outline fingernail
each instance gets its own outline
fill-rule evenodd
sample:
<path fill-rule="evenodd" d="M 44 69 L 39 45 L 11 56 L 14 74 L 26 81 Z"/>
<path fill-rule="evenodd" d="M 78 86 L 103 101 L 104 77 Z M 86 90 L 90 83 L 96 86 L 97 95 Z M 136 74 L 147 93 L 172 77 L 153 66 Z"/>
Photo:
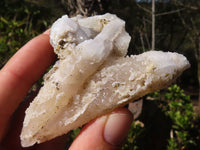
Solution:
<path fill-rule="evenodd" d="M 117 145 L 122 145 L 125 139 L 128 134 L 128 132 L 133 120 L 133 118 L 131 114 L 115 113 L 114 113 L 110 115 L 109 116 L 104 129 L 104 139 L 109 143 L 113 145 L 119 146 Z"/>

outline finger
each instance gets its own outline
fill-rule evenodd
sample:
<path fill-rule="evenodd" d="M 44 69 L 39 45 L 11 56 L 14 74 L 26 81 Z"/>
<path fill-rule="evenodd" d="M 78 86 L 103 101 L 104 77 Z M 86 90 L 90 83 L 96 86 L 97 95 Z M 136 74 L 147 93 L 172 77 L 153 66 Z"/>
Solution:
<path fill-rule="evenodd" d="M 6 135 L 2 141 L 1 146 L 6 150 L 10 150 L 12 149 L 19 150 L 23 149 L 24 150 L 46 150 L 46 149 L 51 150 L 57 149 L 60 150 L 64 149 L 66 142 L 68 138 L 68 135 L 64 135 L 47 142 L 39 144 L 37 144 L 31 147 L 23 148 L 21 145 L 20 139 L 20 135 L 22 127 L 25 114 L 25 111 L 29 104 L 34 98 L 37 94 L 38 91 L 37 91 L 33 93 L 28 97 L 28 100 L 21 103 L 17 110 L 12 117 L 11 126 L 10 124 L 9 130 Z"/>
<path fill-rule="evenodd" d="M 103 116 L 93 121 L 85 126 L 77 137 L 72 144 L 70 148 L 70 150 L 86 150 L 90 149 L 97 150 L 105 150 L 120 149 L 124 141 L 133 120 L 133 117 L 131 113 L 125 108 L 119 108 L 115 110 L 115 111 L 108 115 Z"/>
<path fill-rule="evenodd" d="M 20 105 L 12 116 L 10 123 L 10 125 L 8 129 L 8 131 L 2 140 L 1 144 L 0 145 L 6 150 L 12 150 L 10 149 L 21 150 L 21 149 L 28 150 L 34 149 L 37 147 L 22 148 L 20 140 L 20 135 L 22 127 L 25 114 L 25 111 L 29 104 L 36 95 L 38 93 L 36 92 L 34 93 L 28 97 L 30 99 L 28 99 L 20 104 Z"/>
<path fill-rule="evenodd" d="M 55 60 L 55 56 L 53 52 L 53 48 L 51 46 L 49 42 L 49 35 L 46 33 L 40 35 L 33 39 L 20 49 L 9 61 L 0 72 L 0 119 L 0 141 L 5 130 L 7 124 L 9 119 L 14 111 L 16 109 L 20 102 L 25 96 L 28 91 L 32 85 L 44 72 L 48 67 Z"/>

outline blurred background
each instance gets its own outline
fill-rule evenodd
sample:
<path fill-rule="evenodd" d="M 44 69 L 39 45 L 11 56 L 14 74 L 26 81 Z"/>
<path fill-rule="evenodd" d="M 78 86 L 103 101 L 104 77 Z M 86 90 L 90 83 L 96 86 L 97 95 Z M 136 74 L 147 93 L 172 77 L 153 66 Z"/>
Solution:
<path fill-rule="evenodd" d="M 200 0 L 0 0 L 0 67 L 2 68 L 12 55 L 23 45 L 32 38 L 50 28 L 53 22 L 60 17 L 65 14 L 72 16 L 79 14 L 86 16 L 101 14 L 108 12 L 116 15 L 126 21 L 126 29 L 132 38 L 129 48 L 128 55 L 141 53 L 152 49 L 157 50 L 176 52 L 183 54 L 187 57 L 191 64 L 191 68 L 184 72 L 182 76 L 169 88 L 149 94 L 143 98 L 143 102 L 142 111 L 136 121 L 134 121 L 128 137 L 123 149 L 130 150 L 165 150 L 163 149 L 172 150 L 200 150 L 200 100 L 199 96 L 200 72 Z M 78 129 L 71 132 L 69 139 L 66 143 L 66 149 L 69 145 L 79 131 Z"/>

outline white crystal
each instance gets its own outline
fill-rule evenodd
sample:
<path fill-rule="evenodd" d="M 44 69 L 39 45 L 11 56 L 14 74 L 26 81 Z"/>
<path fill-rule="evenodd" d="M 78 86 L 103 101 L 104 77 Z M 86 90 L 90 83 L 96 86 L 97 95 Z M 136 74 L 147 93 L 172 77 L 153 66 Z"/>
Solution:
<path fill-rule="evenodd" d="M 48 73 L 44 76 L 44 85 L 37 96 L 27 109 L 21 136 L 21 142 L 24 147 L 30 146 L 34 144 L 43 142 L 66 133 L 71 130 L 82 125 L 98 116 L 114 109 L 146 94 L 165 87 L 175 80 L 185 69 L 189 67 L 189 63 L 184 56 L 176 53 L 168 53 L 153 51 L 148 52 L 137 56 L 125 57 L 130 40 L 130 37 L 125 30 L 125 22 L 115 15 L 109 14 L 96 16 L 85 18 L 81 16 L 70 18 L 66 15 L 56 21 L 51 28 L 50 40 L 55 52 L 60 59 Z"/>

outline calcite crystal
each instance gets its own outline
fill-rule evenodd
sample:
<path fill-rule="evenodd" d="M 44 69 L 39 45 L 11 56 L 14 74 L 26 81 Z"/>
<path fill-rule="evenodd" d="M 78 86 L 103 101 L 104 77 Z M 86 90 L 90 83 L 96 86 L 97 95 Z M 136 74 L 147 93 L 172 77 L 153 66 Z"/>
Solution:
<path fill-rule="evenodd" d="M 36 143 L 44 142 L 58 136 L 65 134 L 71 130 L 81 126 L 91 120 L 112 110 L 117 107 L 122 106 L 136 99 L 156 90 L 164 88 L 173 82 L 183 71 L 189 67 L 189 63 L 183 55 L 175 53 L 166 53 L 159 51 L 150 51 L 139 55 L 129 56 L 125 57 L 130 41 L 130 36 L 125 30 L 125 22 L 115 15 L 109 14 L 96 16 L 85 18 L 81 16 L 70 18 L 66 15 L 56 21 L 51 28 L 50 37 L 50 41 L 59 59 L 48 73 L 44 77 L 44 84 L 40 91 L 27 110 L 23 125 L 21 136 L 21 143 L 23 147 L 31 146 Z"/>

